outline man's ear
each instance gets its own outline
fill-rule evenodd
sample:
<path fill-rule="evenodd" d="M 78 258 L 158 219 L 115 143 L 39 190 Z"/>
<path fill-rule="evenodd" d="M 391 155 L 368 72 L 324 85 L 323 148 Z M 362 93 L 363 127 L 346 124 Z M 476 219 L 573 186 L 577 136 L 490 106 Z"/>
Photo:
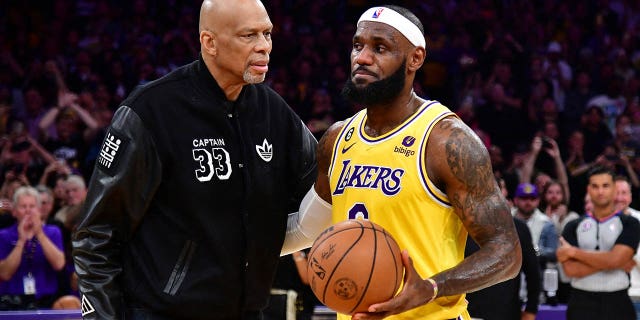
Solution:
<path fill-rule="evenodd" d="M 426 56 L 426 49 L 421 47 L 415 47 L 411 54 L 410 54 L 407 65 L 408 69 L 414 72 L 421 68 L 425 60 Z"/>
<path fill-rule="evenodd" d="M 217 41 L 216 37 L 214 33 L 206 30 L 204 30 L 200 32 L 200 43 L 201 41 L 202 50 L 206 52 L 208 55 L 212 56 L 216 56 L 217 54 Z"/>

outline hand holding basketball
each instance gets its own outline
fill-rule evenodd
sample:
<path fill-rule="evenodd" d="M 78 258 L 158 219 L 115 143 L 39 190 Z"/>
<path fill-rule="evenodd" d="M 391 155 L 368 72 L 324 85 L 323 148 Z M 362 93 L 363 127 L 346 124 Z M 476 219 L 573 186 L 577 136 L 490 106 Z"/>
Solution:
<path fill-rule="evenodd" d="M 309 255 L 308 274 L 313 292 L 323 304 L 334 310 L 344 314 L 351 314 L 359 312 L 366 312 L 368 307 L 372 304 L 389 300 L 395 295 L 402 281 L 403 268 L 400 250 L 396 242 L 390 234 L 377 224 L 364 220 L 348 220 L 333 225 L 323 232 L 314 243 Z"/>
<path fill-rule="evenodd" d="M 392 315 L 401 313 L 423 305 L 431 301 L 433 297 L 434 293 L 433 287 L 429 281 L 422 279 L 413 266 L 413 262 L 408 253 L 406 250 L 402 252 L 402 260 L 405 270 L 403 290 L 390 300 L 384 302 L 372 304 L 369 308 L 370 312 L 369 311 L 354 314 L 351 320 L 373 320 L 382 319 Z"/>

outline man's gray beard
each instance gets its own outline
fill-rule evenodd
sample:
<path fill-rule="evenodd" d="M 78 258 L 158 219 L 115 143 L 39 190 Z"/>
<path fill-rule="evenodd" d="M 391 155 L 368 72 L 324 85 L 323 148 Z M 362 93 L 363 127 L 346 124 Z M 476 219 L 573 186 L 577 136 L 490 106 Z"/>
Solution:
<path fill-rule="evenodd" d="M 243 74 L 243 79 L 246 83 L 250 84 L 254 84 L 261 83 L 265 80 L 266 76 L 266 73 L 255 75 L 252 74 L 248 68 Z"/>

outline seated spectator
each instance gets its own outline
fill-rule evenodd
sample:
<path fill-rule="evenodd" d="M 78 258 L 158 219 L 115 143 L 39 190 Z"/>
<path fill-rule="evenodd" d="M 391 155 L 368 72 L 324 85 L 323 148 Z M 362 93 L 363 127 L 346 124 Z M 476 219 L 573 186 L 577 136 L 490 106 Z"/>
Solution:
<path fill-rule="evenodd" d="M 590 162 L 595 160 L 600 155 L 604 149 L 606 144 L 611 142 L 613 139 L 613 134 L 605 122 L 605 116 L 603 111 L 597 106 L 593 105 L 589 105 L 583 115 L 581 122 L 581 132 L 583 133 L 584 143 L 583 155 L 586 162 Z"/>
<path fill-rule="evenodd" d="M 564 112 L 567 122 L 566 124 L 569 128 L 569 132 L 578 129 L 581 115 L 583 114 L 588 101 L 595 95 L 591 87 L 591 76 L 587 70 L 578 70 L 572 86 L 567 93 L 565 100 L 565 105 Z"/>
<path fill-rule="evenodd" d="M 67 176 L 68 178 L 69 174 L 61 174 L 57 173 L 54 177 L 52 184 L 53 191 L 54 197 L 54 209 L 53 207 L 54 219 L 55 217 L 55 213 L 65 206 L 67 205 L 67 201 L 66 186 L 65 187 Z"/>
<path fill-rule="evenodd" d="M 626 215 L 629 215 L 639 220 L 640 220 L 640 211 L 630 207 L 632 200 L 632 195 L 630 183 L 625 177 L 617 176 L 615 179 L 616 192 L 615 203 L 615 211 L 622 212 Z M 628 293 L 633 298 L 640 298 L 640 267 L 638 264 L 640 261 L 640 253 L 637 249 L 634 258 L 634 266 L 630 272 L 630 278 L 631 284 Z"/>
<path fill-rule="evenodd" d="M 540 200 L 539 194 L 536 186 L 530 183 L 521 183 L 517 188 L 514 197 L 514 202 L 515 208 L 511 211 L 515 217 L 525 221 L 531 232 L 533 244 L 540 261 L 541 267 L 545 268 L 547 262 L 556 262 L 556 257 L 555 253 L 558 245 L 558 237 L 551 219 L 541 212 L 538 208 Z"/>
<path fill-rule="evenodd" d="M 631 126 L 631 118 L 628 114 L 623 114 L 617 117 L 615 125 L 615 137 L 614 143 L 620 151 L 620 153 L 625 155 L 629 158 L 633 158 L 637 155 L 640 155 L 640 141 L 638 141 L 639 137 L 634 137 L 633 132 Z"/>
<path fill-rule="evenodd" d="M 586 172 L 590 168 L 590 164 L 585 161 L 584 154 L 584 137 L 583 133 L 579 130 L 575 130 L 570 133 L 567 139 L 567 153 L 566 157 L 565 166 L 572 177 L 578 176 Z"/>
<path fill-rule="evenodd" d="M 595 162 L 600 165 L 608 168 L 618 175 L 621 175 L 627 178 L 632 185 L 632 186 L 636 187 L 640 186 L 640 181 L 632 166 L 631 162 L 628 156 L 621 152 L 619 150 L 615 144 L 608 144 L 605 148 L 602 154 Z"/>
<path fill-rule="evenodd" d="M 80 173 L 87 153 L 87 145 L 94 137 L 95 131 L 99 129 L 98 123 L 88 111 L 82 108 L 78 101 L 78 96 L 72 93 L 61 93 L 61 105 L 51 108 L 40 121 L 39 126 L 44 135 L 43 145 L 56 159 L 63 160 L 73 169 L 75 173 Z M 52 124 L 55 129 L 53 135 L 47 134 Z"/>
<path fill-rule="evenodd" d="M 40 203 L 38 191 L 31 187 L 22 187 L 16 190 L 14 197 L 13 214 L 17 220 L 13 226 L 0 230 L 0 280 L 0 309 L 7 310 L 50 308 L 57 297 L 55 295 L 57 291 L 57 272 L 63 268 L 65 264 L 61 232 L 57 227 L 43 224 L 40 214 Z"/>
<path fill-rule="evenodd" d="M 574 211 L 569 210 L 563 190 L 563 186 L 559 183 L 555 181 L 550 182 L 544 190 L 543 195 L 545 206 L 543 210 L 546 215 L 551 219 L 556 229 L 556 233 L 560 235 L 566 224 L 571 221 L 579 218 L 579 214 Z M 558 268 L 559 278 L 557 297 L 558 303 L 567 303 L 571 287 L 570 286 L 570 279 L 566 276 L 561 268 Z"/>
<path fill-rule="evenodd" d="M 596 106 L 603 112 L 603 120 L 610 132 L 614 133 L 616 118 L 622 114 L 627 104 L 627 102 L 622 93 L 624 83 L 624 79 L 618 76 L 614 76 L 612 80 L 606 84 L 606 92 L 595 96 L 587 102 L 587 106 Z"/>
<path fill-rule="evenodd" d="M 14 122 L 12 132 L 8 137 L 3 146 L 0 156 L 0 162 L 3 167 L 2 171 L 5 175 L 11 171 L 18 177 L 23 176 L 29 184 L 36 184 L 47 164 L 55 161 L 55 158 L 40 145 L 37 140 L 27 133 L 22 122 Z"/>
<path fill-rule="evenodd" d="M 523 220 L 529 228 L 531 235 L 534 248 L 538 257 L 538 261 L 541 271 L 549 268 L 556 269 L 556 250 L 558 246 L 558 237 L 554 225 L 549 217 L 548 217 L 538 209 L 540 202 L 540 196 L 536 186 L 530 183 L 521 183 L 516 190 L 514 197 L 515 208 L 511 210 L 514 217 Z M 547 295 L 547 299 L 556 298 Z"/>
<path fill-rule="evenodd" d="M 64 184 L 66 195 L 66 205 L 56 212 L 55 218 L 63 223 L 68 230 L 72 230 L 76 219 L 77 210 L 85 200 L 87 191 L 86 184 L 82 176 L 76 175 L 70 175 L 65 180 Z"/>
<path fill-rule="evenodd" d="M 507 190 L 509 194 L 514 194 L 515 191 L 520 182 L 522 181 L 523 177 L 525 162 L 529 157 L 529 146 L 524 143 L 520 143 L 511 155 L 508 164 L 507 168 L 502 171 L 500 177 L 504 178 L 506 184 Z"/>
<path fill-rule="evenodd" d="M 49 187 L 42 185 L 35 186 L 40 195 L 41 211 L 41 216 L 43 223 L 57 227 L 62 231 L 64 251 L 65 253 L 65 268 L 58 272 L 58 291 L 57 296 L 61 297 L 54 305 L 54 310 L 57 302 L 60 307 L 65 306 L 71 306 L 72 304 L 66 302 L 74 301 L 69 294 L 78 289 L 72 289 L 72 281 L 71 276 L 75 270 L 73 267 L 73 261 L 71 255 L 71 237 L 70 232 L 66 232 L 65 226 L 59 221 L 52 217 L 54 201 L 53 191 Z"/>
<path fill-rule="evenodd" d="M 12 171 L 7 171 L 4 175 L 4 180 L 0 189 L 0 229 L 8 227 L 14 224 L 16 220 L 12 214 L 13 204 L 13 195 L 17 189 L 23 186 L 28 186 L 29 184 L 24 174 L 17 175 Z"/>
<path fill-rule="evenodd" d="M 568 180 L 565 166 L 562 160 L 559 148 L 557 142 L 552 138 L 545 136 L 535 136 L 532 141 L 530 151 L 526 159 L 523 164 L 522 177 L 521 183 L 534 183 L 539 190 L 544 190 L 549 183 L 555 178 L 562 185 L 565 199 L 570 199 Z M 544 157 L 540 152 L 544 150 Z"/>
<path fill-rule="evenodd" d="M 565 195 L 562 184 L 556 181 L 551 181 L 544 190 L 543 195 L 545 206 L 543 210 L 545 214 L 549 217 L 554 224 L 557 234 L 561 234 L 564 227 L 568 222 L 579 217 L 578 213 L 574 211 L 570 211 L 567 206 Z"/>

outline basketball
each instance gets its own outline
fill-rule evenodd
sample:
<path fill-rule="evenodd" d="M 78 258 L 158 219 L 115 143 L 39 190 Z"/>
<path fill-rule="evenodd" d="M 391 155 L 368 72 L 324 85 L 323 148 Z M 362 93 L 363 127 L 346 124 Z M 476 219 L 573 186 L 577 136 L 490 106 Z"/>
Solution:
<path fill-rule="evenodd" d="M 403 267 L 400 248 L 391 235 L 380 226 L 367 220 L 347 220 L 333 225 L 321 233 L 314 243 L 309 253 L 307 270 L 311 289 L 319 300 L 326 306 L 338 312 L 348 315 L 359 312 L 366 312 L 368 307 L 372 304 L 389 300 L 395 295 L 403 279 Z"/>

